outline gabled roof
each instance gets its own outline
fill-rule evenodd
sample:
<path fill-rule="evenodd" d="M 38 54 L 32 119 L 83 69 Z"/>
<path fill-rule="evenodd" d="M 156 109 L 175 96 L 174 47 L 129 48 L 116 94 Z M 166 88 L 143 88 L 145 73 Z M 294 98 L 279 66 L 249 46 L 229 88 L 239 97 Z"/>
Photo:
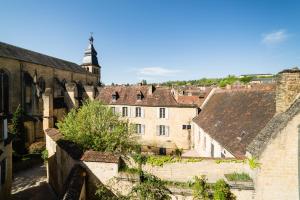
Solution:
<path fill-rule="evenodd" d="M 171 88 L 161 87 L 157 87 L 153 89 L 153 93 L 151 94 L 148 93 L 149 86 L 106 86 L 101 88 L 98 96 L 96 99 L 102 101 L 107 104 L 116 105 L 126 105 L 139 106 L 168 107 L 198 107 L 194 104 L 186 104 L 178 103 L 175 99 L 171 92 Z M 137 93 L 140 91 L 143 95 L 142 101 L 137 99 Z M 114 94 L 117 93 L 119 97 L 115 100 L 112 100 L 112 94 Z"/>
<path fill-rule="evenodd" d="M 1 42 L 0 43 L 0 57 L 9 58 L 32 63 L 37 64 L 43 65 L 49 67 L 76 72 L 81 73 L 86 73 L 86 70 L 84 69 L 80 66 L 74 63 L 60 59 L 46 55 L 29 50 Z"/>
<path fill-rule="evenodd" d="M 266 147 L 271 138 L 275 138 L 280 132 L 283 129 L 287 126 L 288 122 L 292 120 L 296 115 L 300 114 L 300 98 L 298 98 L 291 106 L 291 107 L 284 112 L 278 114 L 272 118 L 269 122 L 254 139 L 248 146 L 247 149 L 252 155 L 253 156 L 257 158 L 259 157 Z"/>
<path fill-rule="evenodd" d="M 200 113 L 193 121 L 222 146 L 229 151 L 236 157 L 244 157 L 247 145 L 253 140 L 258 133 L 262 130 L 275 114 L 275 93 L 274 89 L 271 88 L 267 89 L 250 89 L 228 90 L 222 90 L 216 91 L 203 108 L 203 109 Z"/>

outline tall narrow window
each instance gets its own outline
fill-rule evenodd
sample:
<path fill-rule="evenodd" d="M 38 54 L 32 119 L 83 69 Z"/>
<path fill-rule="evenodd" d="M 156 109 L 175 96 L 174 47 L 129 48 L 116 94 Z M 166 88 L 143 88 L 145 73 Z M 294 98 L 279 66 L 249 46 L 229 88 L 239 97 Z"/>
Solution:
<path fill-rule="evenodd" d="M 214 146 L 211 142 L 211 157 L 214 157 Z"/>
<path fill-rule="evenodd" d="M 206 137 L 204 135 L 203 145 L 203 149 L 205 152 L 206 148 Z"/>
<path fill-rule="evenodd" d="M 159 128 L 159 135 L 166 135 L 166 127 L 164 125 L 160 125 Z"/>
<path fill-rule="evenodd" d="M 136 107 L 135 111 L 137 111 L 135 113 L 137 114 L 134 116 L 139 117 L 141 117 L 141 107 Z"/>
<path fill-rule="evenodd" d="M 165 108 L 160 108 L 159 111 L 159 118 L 166 118 L 166 112 Z"/>
<path fill-rule="evenodd" d="M 9 78 L 7 74 L 2 70 L 0 70 L 0 113 L 3 113 L 8 114 L 9 110 Z"/>
<path fill-rule="evenodd" d="M 127 117 L 128 115 L 128 107 L 122 107 L 122 115 L 123 117 Z"/>
<path fill-rule="evenodd" d="M 116 108 L 115 107 L 111 107 L 111 109 L 114 115 L 115 113 L 116 115 Z"/>

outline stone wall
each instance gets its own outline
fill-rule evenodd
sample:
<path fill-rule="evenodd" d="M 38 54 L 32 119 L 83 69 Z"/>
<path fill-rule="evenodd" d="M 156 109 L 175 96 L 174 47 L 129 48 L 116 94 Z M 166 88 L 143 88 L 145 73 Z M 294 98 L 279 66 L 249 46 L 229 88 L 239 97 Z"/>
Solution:
<path fill-rule="evenodd" d="M 264 150 L 260 156 L 259 162 L 261 163 L 261 167 L 257 171 L 257 177 L 255 180 L 256 200 L 266 200 L 270 199 L 274 200 L 293 199 L 299 199 L 299 136 L 300 114 L 298 114 L 287 124 L 288 125 L 275 136 L 271 138 Z"/>

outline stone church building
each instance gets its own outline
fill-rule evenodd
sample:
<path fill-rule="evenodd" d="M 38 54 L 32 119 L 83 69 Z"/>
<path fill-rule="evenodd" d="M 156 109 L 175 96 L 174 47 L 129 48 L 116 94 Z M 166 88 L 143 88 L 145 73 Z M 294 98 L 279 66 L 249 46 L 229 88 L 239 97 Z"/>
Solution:
<path fill-rule="evenodd" d="M 23 108 L 25 115 L 26 139 L 27 145 L 44 137 L 43 129 L 55 126 L 55 123 L 70 109 L 75 106 L 79 106 L 84 99 L 88 97 L 93 99 L 97 93 L 97 86 L 100 85 L 100 66 L 97 57 L 97 53 L 93 44 L 93 38 L 91 35 L 88 46 L 84 53 L 83 61 L 81 65 L 32 51 L 1 42 L 0 43 L 0 64 L 1 98 L 3 107 L 10 118 L 19 105 Z"/>

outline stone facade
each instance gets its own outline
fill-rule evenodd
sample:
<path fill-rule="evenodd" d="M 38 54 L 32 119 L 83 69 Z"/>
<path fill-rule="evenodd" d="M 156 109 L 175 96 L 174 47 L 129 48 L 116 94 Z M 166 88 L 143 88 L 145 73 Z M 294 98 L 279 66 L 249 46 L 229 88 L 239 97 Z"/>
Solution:
<path fill-rule="evenodd" d="M 171 107 L 155 107 L 141 106 L 142 113 L 141 117 L 135 117 L 135 109 L 140 106 L 120 105 L 114 105 L 115 109 L 122 115 L 122 108 L 127 107 L 131 115 L 125 118 L 129 120 L 130 123 L 135 124 L 141 124 L 142 128 L 140 135 L 140 140 L 143 145 L 143 150 L 152 152 L 159 153 L 159 148 L 166 148 L 167 152 L 165 153 L 170 153 L 177 148 L 180 149 L 186 150 L 190 149 L 191 141 L 191 129 L 183 129 L 183 125 L 190 125 L 192 120 L 197 114 L 197 108 Z M 168 132 L 164 135 L 159 135 L 158 129 L 157 131 L 159 125 L 163 125 L 168 128 Z M 159 118 L 159 112 L 160 108 L 164 108 L 166 112 L 166 118 Z M 180 115 L 177 114 L 180 113 Z"/>
<path fill-rule="evenodd" d="M 5 94 L 7 94 L 6 105 L 9 117 L 20 104 L 25 113 L 26 142 L 28 145 L 37 140 L 40 140 L 44 138 L 43 129 L 54 127 L 56 122 L 70 109 L 74 106 L 78 106 L 84 98 L 85 93 L 84 86 L 87 85 L 96 87 L 99 81 L 99 74 L 90 72 L 75 63 L 72 63 L 17 47 L 0 42 L 0 68 L 1 74 L 7 75 L 6 89 Z M 68 84 L 75 84 L 76 95 L 73 93 L 68 93 Z M 72 104 L 71 102 L 77 102 Z"/>

